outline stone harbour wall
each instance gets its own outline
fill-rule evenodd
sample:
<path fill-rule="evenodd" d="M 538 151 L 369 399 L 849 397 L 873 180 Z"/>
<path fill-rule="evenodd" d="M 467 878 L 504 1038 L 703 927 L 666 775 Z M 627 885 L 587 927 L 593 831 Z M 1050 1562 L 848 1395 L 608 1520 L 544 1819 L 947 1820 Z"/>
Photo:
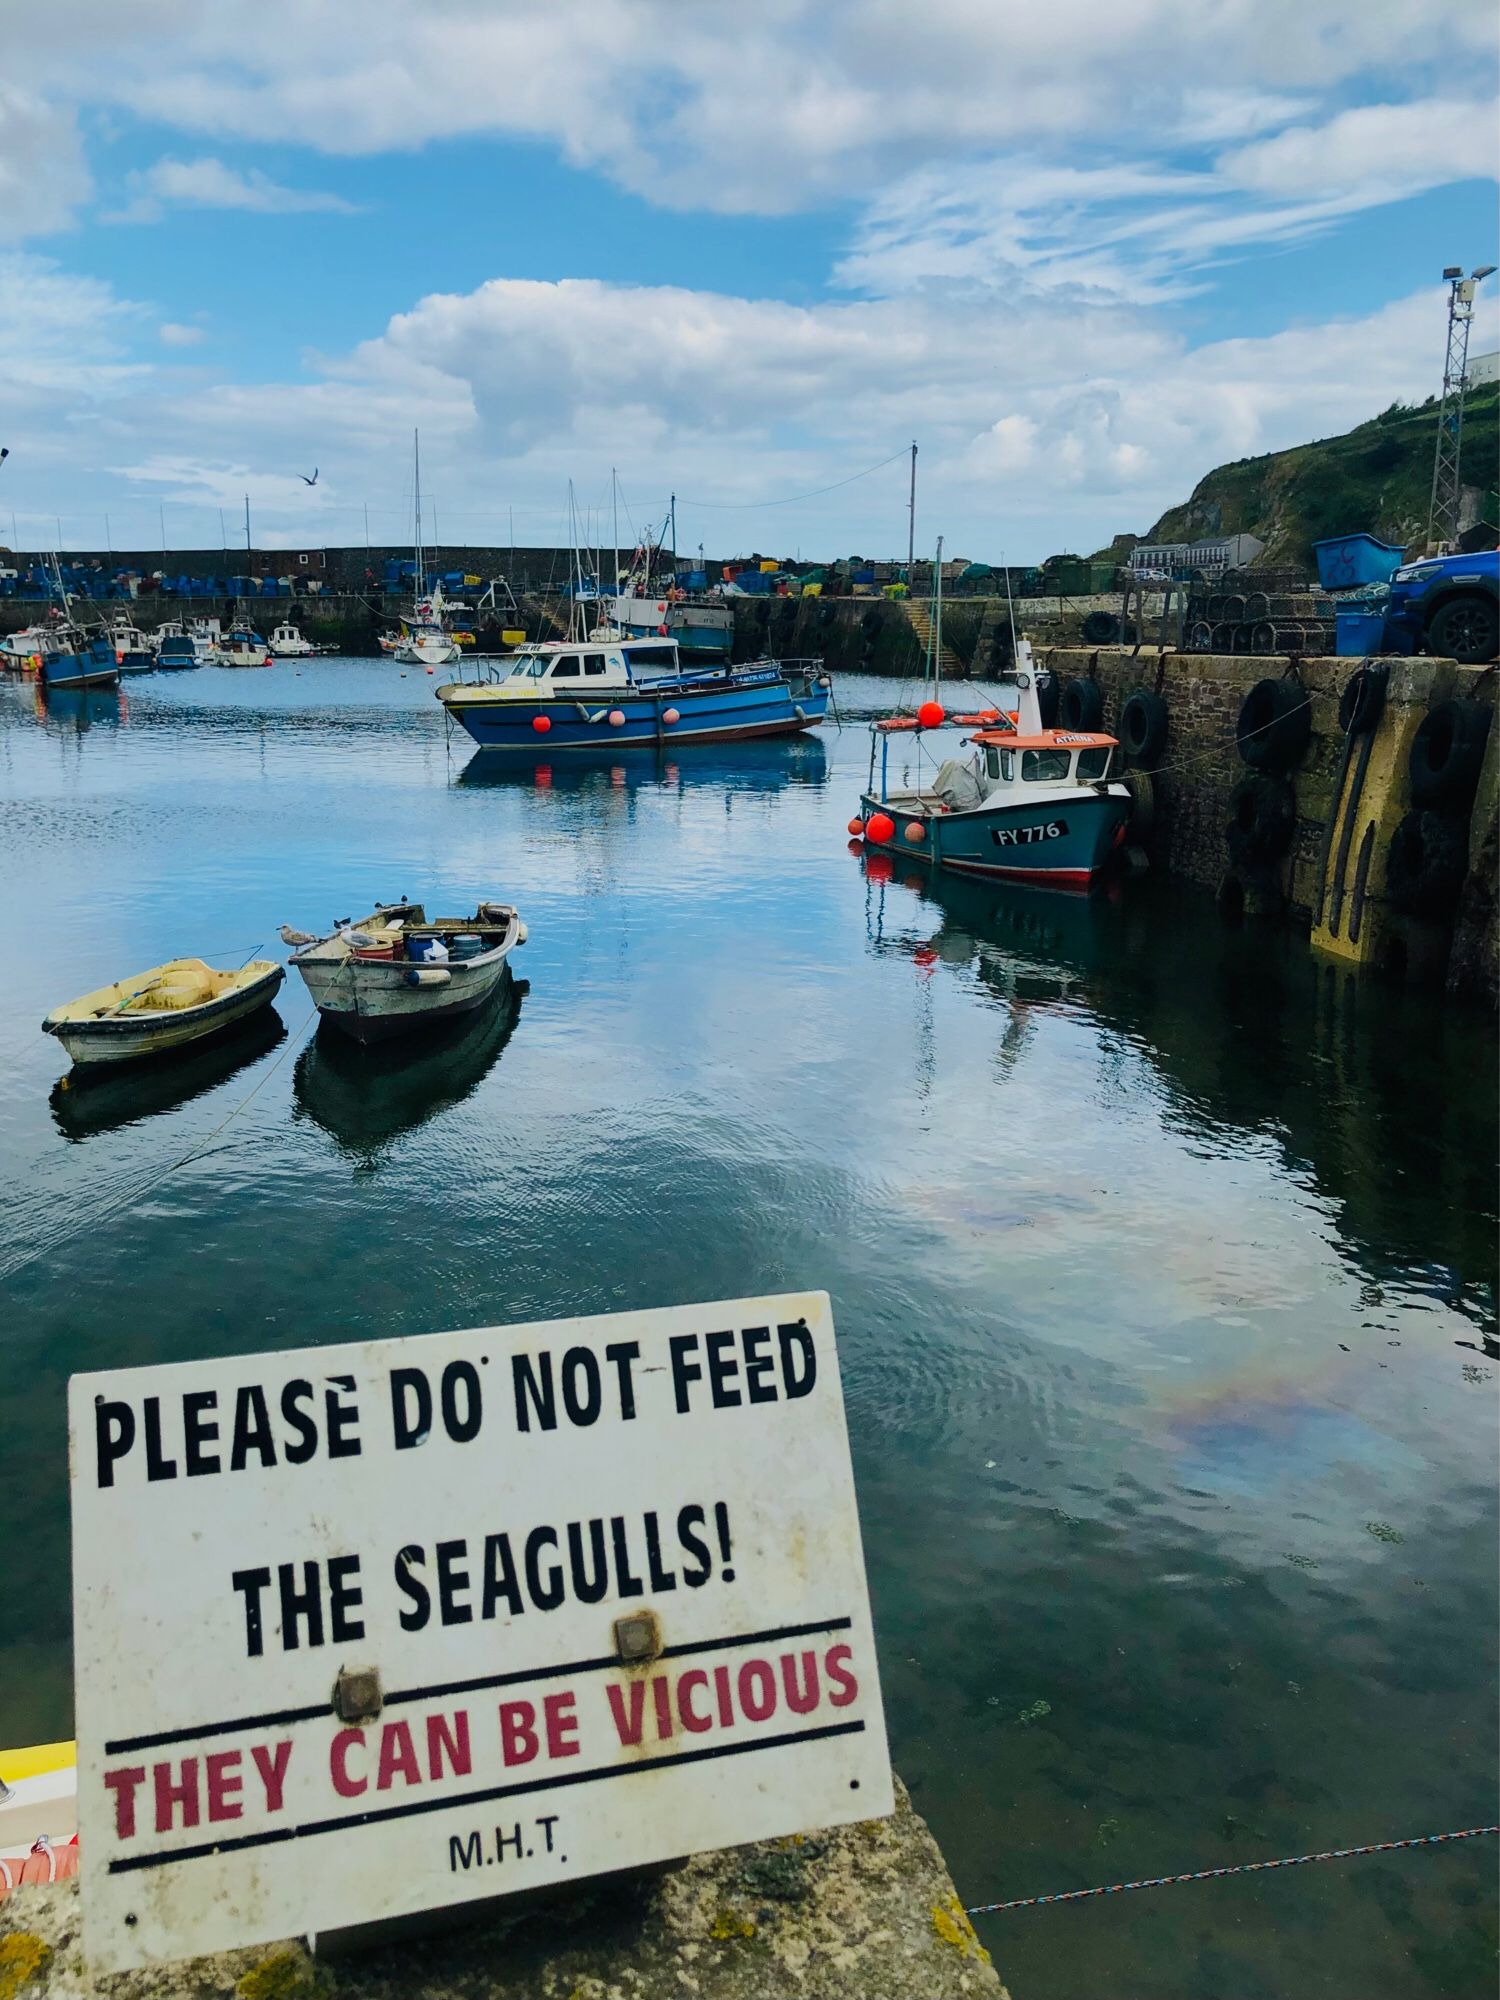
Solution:
<path fill-rule="evenodd" d="M 1235 912 L 1279 916 L 1316 931 L 1322 897 L 1329 817 L 1348 800 L 1347 782 L 1338 791 L 1344 746 L 1339 697 L 1361 661 L 1167 653 L 1143 646 L 1138 654 L 1128 649 L 1038 648 L 1036 662 L 1066 681 L 1095 679 L 1103 694 L 1103 729 L 1117 734 L 1122 707 L 1137 688 L 1160 695 L 1170 717 L 1166 742 L 1150 778 L 1148 806 L 1131 835 L 1155 867 L 1203 884 Z M 1316 933 L 1343 956 L 1493 1004 L 1500 998 L 1500 950 L 1496 921 L 1497 731 L 1491 727 L 1478 789 L 1460 808 L 1469 866 L 1455 904 L 1402 912 L 1384 892 L 1384 864 L 1393 830 L 1411 808 L 1406 758 L 1418 725 L 1434 706 L 1457 699 L 1495 707 L 1495 669 L 1420 657 L 1382 660 L 1388 675 L 1385 706 L 1359 809 L 1361 827 L 1376 823 L 1368 880 L 1371 915 L 1357 950 Z M 1311 730 L 1306 751 L 1285 777 L 1295 799 L 1295 824 L 1288 847 L 1272 868 L 1253 872 L 1235 866 L 1226 836 L 1238 786 L 1249 775 L 1236 745 L 1236 729 L 1244 698 L 1259 681 L 1294 675 L 1308 695 Z"/>
<path fill-rule="evenodd" d="M 323 1940 L 314 1956 L 297 1941 L 109 1978 L 92 1978 L 81 1957 L 78 1881 L 17 1890 L 0 1901 L 0 2000 L 370 2000 L 1007 2000 L 1004 1988 L 965 1914 L 937 1845 L 898 1780 L 892 1818 L 703 1855 L 651 1877 L 589 1883 L 526 1905 L 499 1902 L 409 1922 L 394 1934 L 372 1941 Z"/>

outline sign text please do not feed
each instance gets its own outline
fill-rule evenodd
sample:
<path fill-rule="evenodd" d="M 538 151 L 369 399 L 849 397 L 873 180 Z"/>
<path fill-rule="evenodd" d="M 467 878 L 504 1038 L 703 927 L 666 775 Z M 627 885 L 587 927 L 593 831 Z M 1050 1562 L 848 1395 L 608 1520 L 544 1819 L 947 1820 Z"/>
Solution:
<path fill-rule="evenodd" d="M 890 1812 L 892 1788 L 828 1296 L 809 1293 L 76 1376 L 70 1385 L 79 1802 L 87 1957 L 110 1971 L 379 1919 Z"/>

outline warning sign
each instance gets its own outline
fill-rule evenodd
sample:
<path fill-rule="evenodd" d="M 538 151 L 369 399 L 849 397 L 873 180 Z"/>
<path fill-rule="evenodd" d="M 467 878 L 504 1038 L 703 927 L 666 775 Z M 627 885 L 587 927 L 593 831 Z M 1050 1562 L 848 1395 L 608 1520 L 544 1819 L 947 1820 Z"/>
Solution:
<path fill-rule="evenodd" d="M 531 1888 L 891 1811 L 891 1784 L 829 1300 L 810 1293 L 78 1376 L 70 1384 L 79 1805 L 86 1954 L 112 1971 Z"/>

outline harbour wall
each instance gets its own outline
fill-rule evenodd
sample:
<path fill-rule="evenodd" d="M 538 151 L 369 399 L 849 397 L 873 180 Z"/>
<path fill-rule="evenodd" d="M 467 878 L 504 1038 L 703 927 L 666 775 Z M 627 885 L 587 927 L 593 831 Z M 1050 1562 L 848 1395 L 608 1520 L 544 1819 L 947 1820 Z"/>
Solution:
<path fill-rule="evenodd" d="M 1068 681 L 1093 682 L 1102 693 L 1102 729 L 1117 735 L 1125 702 L 1139 688 L 1162 698 L 1168 718 L 1166 740 L 1139 786 L 1143 803 L 1130 837 L 1153 866 L 1204 885 L 1234 917 L 1278 918 L 1307 931 L 1314 946 L 1329 962 L 1374 969 L 1494 1006 L 1500 1003 L 1500 950 L 1495 897 L 1500 740 L 1490 726 L 1476 780 L 1425 806 L 1411 796 L 1411 746 L 1425 718 L 1455 702 L 1494 712 L 1495 670 L 1424 657 L 1384 659 L 1385 697 L 1365 755 L 1361 738 L 1351 743 L 1340 717 L 1340 699 L 1361 661 L 1346 658 L 1288 659 L 1059 646 L 1037 648 L 1037 664 Z M 1306 747 L 1289 767 L 1273 773 L 1252 772 L 1243 760 L 1236 737 L 1247 695 L 1264 680 L 1290 681 L 1305 694 L 1309 726 Z M 1287 808 L 1288 824 L 1279 831 L 1262 818 L 1267 805 Z M 1412 839 L 1426 839 L 1429 858 L 1412 871 Z"/>

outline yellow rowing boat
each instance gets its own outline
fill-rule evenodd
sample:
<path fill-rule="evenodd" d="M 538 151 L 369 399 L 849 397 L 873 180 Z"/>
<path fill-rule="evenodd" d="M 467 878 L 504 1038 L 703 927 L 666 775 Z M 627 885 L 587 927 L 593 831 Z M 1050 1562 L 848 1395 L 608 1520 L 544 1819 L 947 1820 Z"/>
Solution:
<path fill-rule="evenodd" d="M 170 1052 L 237 1023 L 270 1003 L 284 979 L 284 967 L 275 961 L 254 960 L 234 970 L 218 971 L 196 957 L 168 962 L 100 988 L 53 1010 L 42 1023 L 43 1031 L 56 1036 L 77 1065 L 111 1062 Z"/>

